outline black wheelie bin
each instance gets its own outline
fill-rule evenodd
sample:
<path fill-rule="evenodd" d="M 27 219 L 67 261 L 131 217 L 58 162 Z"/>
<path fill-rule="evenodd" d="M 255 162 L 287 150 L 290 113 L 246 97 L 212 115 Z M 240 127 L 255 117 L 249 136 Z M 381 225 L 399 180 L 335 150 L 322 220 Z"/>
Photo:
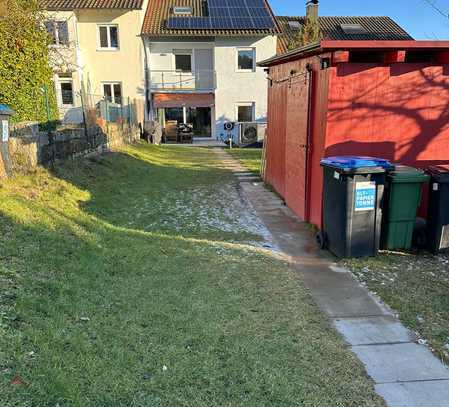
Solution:
<path fill-rule="evenodd" d="M 320 160 L 324 173 L 323 196 L 323 221 L 320 241 L 333 253 L 339 257 L 362 257 L 375 256 L 378 252 L 380 243 L 382 216 L 382 201 L 386 175 L 386 171 L 394 168 L 388 160 L 370 157 L 340 156 Z"/>
<path fill-rule="evenodd" d="M 431 177 L 429 196 L 429 203 L 428 214 L 427 231 L 428 249 L 433 253 L 439 253 L 440 251 L 449 249 L 449 165 L 429 166 L 428 171 Z"/>

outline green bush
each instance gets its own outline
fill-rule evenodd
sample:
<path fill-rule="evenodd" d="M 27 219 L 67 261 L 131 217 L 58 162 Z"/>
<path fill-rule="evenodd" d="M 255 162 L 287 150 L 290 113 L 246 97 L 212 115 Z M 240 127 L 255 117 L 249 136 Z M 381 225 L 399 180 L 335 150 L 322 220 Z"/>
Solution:
<path fill-rule="evenodd" d="M 42 24 L 43 15 L 36 0 L 7 0 L 8 11 L 6 15 L 0 19 L 0 103 L 9 105 L 16 113 L 12 119 L 16 122 L 32 120 L 33 121 L 47 121 L 47 111 L 42 88 L 47 85 L 48 90 L 51 119 L 57 119 L 57 108 L 52 79 L 52 70 L 49 64 L 48 49 L 49 37 Z"/>

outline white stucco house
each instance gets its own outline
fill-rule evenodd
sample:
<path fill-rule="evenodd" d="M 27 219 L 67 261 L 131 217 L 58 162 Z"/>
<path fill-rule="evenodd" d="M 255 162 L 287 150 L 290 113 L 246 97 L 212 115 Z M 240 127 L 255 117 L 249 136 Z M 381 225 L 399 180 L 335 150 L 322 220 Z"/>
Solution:
<path fill-rule="evenodd" d="M 94 104 L 103 99 L 112 104 L 126 104 L 128 99 L 141 101 L 141 121 L 158 120 L 164 129 L 168 121 L 193 124 L 195 137 L 219 139 L 225 137 L 224 122 L 267 122 L 267 96 L 266 75 L 262 68 L 257 67 L 257 62 L 276 55 L 278 25 L 267 0 L 163 0 L 44 0 L 44 5 L 48 19 L 45 25 L 53 40 L 51 56 L 54 73 L 54 80 L 61 119 L 65 122 L 82 122 L 81 98 L 84 94 Z"/>
<path fill-rule="evenodd" d="M 54 80 L 61 121 L 68 123 L 78 123 L 82 121 L 81 97 L 83 88 L 86 102 L 94 105 L 104 99 L 115 105 L 127 104 L 131 100 L 140 102 L 142 120 L 143 120 L 145 100 L 144 49 L 140 35 L 148 0 L 43 0 L 43 5 L 47 19 L 45 25 L 52 40 L 50 56 L 54 72 Z"/>
<path fill-rule="evenodd" d="M 149 0 L 142 30 L 142 37 L 145 45 L 147 94 L 149 118 L 158 120 L 164 128 L 166 121 L 175 121 L 193 124 L 195 137 L 220 139 L 226 137 L 224 122 L 266 122 L 267 112 L 267 92 L 266 75 L 262 68 L 256 66 L 257 62 L 276 55 L 278 29 L 277 24 L 267 0 L 235 0 L 231 2 L 224 0 Z"/>

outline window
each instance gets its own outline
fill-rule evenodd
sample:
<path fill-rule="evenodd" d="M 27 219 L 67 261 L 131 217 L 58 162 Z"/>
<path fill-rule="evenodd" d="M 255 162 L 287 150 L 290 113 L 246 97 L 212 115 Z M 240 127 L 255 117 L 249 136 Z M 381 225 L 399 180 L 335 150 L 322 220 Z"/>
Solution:
<path fill-rule="evenodd" d="M 71 80 L 61 80 L 60 82 L 61 92 L 62 104 L 65 105 L 72 105 L 74 104 L 73 91 L 73 84 Z"/>
<path fill-rule="evenodd" d="M 103 86 L 103 93 L 106 100 L 112 103 L 119 104 L 123 103 L 122 102 L 122 91 L 121 84 L 119 83 L 104 83 Z"/>
<path fill-rule="evenodd" d="M 192 15 L 192 8 L 190 7 L 179 6 L 175 6 L 173 9 L 173 13 L 176 15 Z"/>
<path fill-rule="evenodd" d="M 238 49 L 237 52 L 237 70 L 242 71 L 254 71 L 255 67 L 255 49 L 251 48 L 246 48 L 244 49 Z"/>
<path fill-rule="evenodd" d="M 344 33 L 350 35 L 365 34 L 367 33 L 366 29 L 359 24 L 341 24 L 341 27 Z"/>
<path fill-rule="evenodd" d="M 115 50 L 119 48 L 118 25 L 98 25 L 99 33 L 99 49 Z"/>
<path fill-rule="evenodd" d="M 239 122 L 254 122 L 254 103 L 241 103 L 236 106 L 237 120 Z"/>
<path fill-rule="evenodd" d="M 46 29 L 50 36 L 52 40 L 53 45 L 68 45 L 69 43 L 68 26 L 67 21 L 46 21 L 44 24 Z"/>
<path fill-rule="evenodd" d="M 192 70 L 192 53 L 187 51 L 178 51 L 174 50 L 175 58 L 175 69 L 176 71 L 185 72 L 191 72 Z"/>
<path fill-rule="evenodd" d="M 293 20 L 289 20 L 288 23 L 290 30 L 295 31 L 299 31 L 301 29 L 301 25 L 299 21 Z"/>

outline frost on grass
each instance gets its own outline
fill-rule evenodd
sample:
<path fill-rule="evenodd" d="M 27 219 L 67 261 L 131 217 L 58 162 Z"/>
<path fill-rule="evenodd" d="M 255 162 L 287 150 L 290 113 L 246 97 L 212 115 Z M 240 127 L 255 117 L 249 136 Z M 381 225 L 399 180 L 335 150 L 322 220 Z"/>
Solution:
<path fill-rule="evenodd" d="M 134 219 L 128 226 L 139 224 L 147 231 L 163 231 L 168 230 L 175 231 L 181 235 L 186 234 L 224 233 L 238 235 L 245 234 L 247 243 L 257 246 L 264 246 L 273 247 L 271 234 L 255 213 L 250 203 L 239 191 L 238 186 L 233 181 L 221 184 L 198 186 L 180 190 L 171 189 L 157 199 L 148 198 L 141 202 L 136 202 L 133 209 L 134 213 Z"/>

